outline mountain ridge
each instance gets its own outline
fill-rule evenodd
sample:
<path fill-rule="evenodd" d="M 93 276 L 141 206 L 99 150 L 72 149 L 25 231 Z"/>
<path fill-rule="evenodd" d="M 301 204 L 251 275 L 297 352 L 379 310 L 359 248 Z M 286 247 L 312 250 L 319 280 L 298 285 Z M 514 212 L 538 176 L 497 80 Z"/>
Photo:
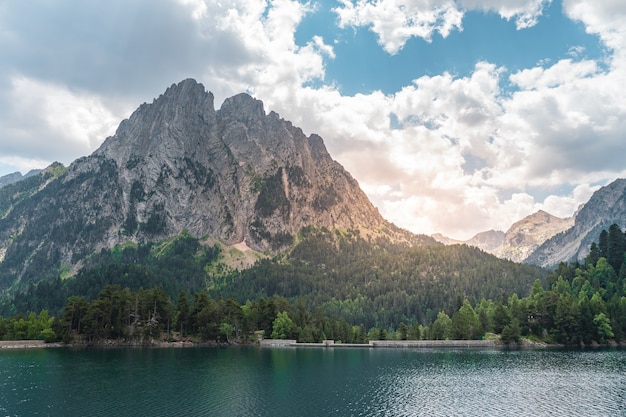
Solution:
<path fill-rule="evenodd" d="M 569 228 L 547 240 L 530 254 L 524 261 L 545 267 L 549 267 L 557 265 L 557 263 L 583 259 L 588 254 L 591 243 L 595 241 L 603 229 L 608 229 L 611 224 L 615 223 L 623 230 L 626 226 L 626 179 L 617 179 L 594 192 L 589 200 L 579 208 L 573 217 L 575 223 Z"/>
<path fill-rule="evenodd" d="M 313 134 L 308 136 L 274 112 L 265 114 L 262 102 L 243 93 L 226 99 L 219 110 L 214 110 L 213 95 L 194 80 L 188 79 L 171 86 L 150 104 L 143 104 L 94 152 L 73 162 L 67 170 L 29 197 L 13 205 L 0 221 L 0 287 L 5 288 L 37 281 L 43 269 L 53 275 L 57 270 L 76 271 L 91 253 L 127 242 L 141 243 L 165 239 L 185 231 L 196 237 L 209 236 L 230 245 L 243 244 L 255 250 L 275 253 L 291 244 L 299 230 L 307 226 L 363 230 L 365 234 L 393 236 L 408 243 L 422 239 L 385 221 L 349 173 L 329 155 L 320 136 Z"/>
<path fill-rule="evenodd" d="M 506 259 L 516 262 L 524 262 L 536 249 L 553 236 L 564 231 L 572 225 L 575 217 L 565 218 L 560 218 L 552 215 L 542 210 L 540 210 L 517 221 L 505 232 L 493 230 L 479 233 L 467 240 L 461 241 L 449 238 L 439 234 L 431 235 L 434 239 L 447 245 L 452 244 L 464 244 L 477 247 L 502 259 Z"/>
<path fill-rule="evenodd" d="M 26 174 L 22 175 L 21 172 L 15 172 L 0 176 L 0 188 L 7 186 L 39 174 L 43 170 L 39 169 L 34 169 L 27 172 Z"/>
<path fill-rule="evenodd" d="M 541 210 L 530 215 L 525 217 L 512 225 L 505 234 L 502 244 L 491 252 L 496 256 L 518 262 L 522 262 L 526 260 L 531 253 L 547 240 L 570 227 L 574 221 L 574 217 L 566 218 L 560 218 Z"/>
<path fill-rule="evenodd" d="M 439 242 L 447 245 L 456 244 L 464 244 L 476 247 L 486 252 L 490 253 L 495 249 L 502 244 L 505 234 L 505 232 L 493 230 L 483 232 L 479 232 L 468 240 L 459 240 L 448 237 L 440 233 L 437 233 L 430 236 Z"/>

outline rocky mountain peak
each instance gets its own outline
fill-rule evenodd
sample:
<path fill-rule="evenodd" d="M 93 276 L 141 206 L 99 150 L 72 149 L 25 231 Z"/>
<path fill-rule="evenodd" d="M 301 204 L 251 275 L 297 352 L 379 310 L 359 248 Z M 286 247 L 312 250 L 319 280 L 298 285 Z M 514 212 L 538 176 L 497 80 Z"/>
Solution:
<path fill-rule="evenodd" d="M 220 109 L 220 114 L 224 119 L 248 123 L 252 121 L 261 121 L 266 115 L 262 101 L 256 99 L 245 93 L 240 93 L 225 100 Z"/>
<path fill-rule="evenodd" d="M 215 119 L 214 98 L 212 93 L 206 91 L 202 85 L 191 79 L 187 79 L 170 87 L 150 104 L 143 103 L 127 120 L 122 121 L 114 136 L 108 138 L 94 154 L 114 159 L 119 166 L 126 164 L 135 164 L 138 160 L 155 156 L 173 157 L 175 153 L 178 158 L 187 153 L 193 154 L 196 150 L 198 134 L 203 135 L 198 129 L 214 123 Z"/>
<path fill-rule="evenodd" d="M 468 241 L 467 244 L 477 247 L 487 252 L 491 252 L 495 249 L 501 245 L 505 237 L 505 233 L 501 231 L 489 230 L 490 231 L 482 232 L 477 234 Z"/>
<path fill-rule="evenodd" d="M 495 255 L 518 262 L 523 262 L 536 248 L 555 235 L 567 229 L 573 225 L 574 219 L 570 218 L 563 219 L 552 215 L 542 210 L 540 210 L 528 216 L 513 224 L 505 234 L 502 244 L 491 252 Z"/>
<path fill-rule="evenodd" d="M 19 181 L 24 178 L 20 172 L 14 172 L 0 177 L 0 188 L 7 185 L 12 184 Z"/>
<path fill-rule="evenodd" d="M 171 86 L 150 104 L 142 104 L 92 155 L 81 158 L 70 165 L 67 172 L 42 190 L 23 211 L 13 209 L 0 226 L 0 251 L 5 251 L 7 259 L 17 259 L 8 272 L 17 276 L 27 274 L 28 265 L 23 260 L 42 258 L 40 264 L 48 264 L 52 258 L 58 264 L 73 268 L 81 259 L 94 251 L 130 241 L 139 243 L 167 238 L 185 231 L 196 237 L 210 237 L 232 245 L 242 243 L 255 250 L 275 252 L 290 245 L 300 230 L 307 226 L 366 230 L 377 233 L 381 230 L 397 230 L 384 220 L 362 191 L 355 179 L 330 157 L 321 138 L 316 135 L 307 136 L 299 129 L 273 112 L 266 114 L 262 102 L 243 93 L 226 100 L 219 110 L 215 112 L 213 95 L 197 82 L 190 79 Z"/>

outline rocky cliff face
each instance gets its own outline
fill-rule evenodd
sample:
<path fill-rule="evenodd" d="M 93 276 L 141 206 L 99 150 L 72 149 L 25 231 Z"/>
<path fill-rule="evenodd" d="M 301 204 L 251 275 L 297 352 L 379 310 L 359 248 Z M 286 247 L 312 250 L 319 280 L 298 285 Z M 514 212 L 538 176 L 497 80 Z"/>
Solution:
<path fill-rule="evenodd" d="M 163 239 L 186 230 L 196 237 L 210 236 L 231 244 L 242 243 L 259 251 L 277 251 L 290 245 L 300 229 L 306 226 L 376 230 L 393 229 L 380 215 L 348 172 L 330 157 L 321 138 L 315 135 L 305 136 L 302 131 L 273 112 L 266 114 L 261 102 L 243 93 L 227 99 L 219 110 L 214 110 L 213 95 L 193 80 L 186 80 L 171 87 L 151 104 L 142 104 L 93 155 L 76 160 L 64 174 L 31 197 L 12 208 L 0 221 L 0 274 L 1 286 L 6 288 L 11 277 L 30 281 L 35 280 L 38 267 L 49 265 L 72 268 L 93 251 L 129 241 L 140 242 Z"/>
<path fill-rule="evenodd" d="M 616 223 L 623 229 L 626 225 L 626 179 L 619 179 L 600 189 L 593 194 L 589 201 L 582 206 L 574 216 L 574 222 L 572 226 L 548 240 L 535 250 L 526 258 L 524 262 L 545 266 L 551 266 L 556 265 L 562 261 L 568 261 L 578 259 L 582 259 L 588 254 L 591 243 L 598 240 L 600 232 L 604 229 L 608 230 L 611 224 Z"/>
<path fill-rule="evenodd" d="M 491 253 L 501 258 L 509 259 L 516 262 L 522 262 L 536 249 L 546 241 L 557 234 L 562 232 L 573 225 L 574 219 L 570 218 L 563 219 L 552 215 L 544 211 L 539 211 L 513 224 L 505 234 L 502 244 L 498 247 L 491 251 Z"/>

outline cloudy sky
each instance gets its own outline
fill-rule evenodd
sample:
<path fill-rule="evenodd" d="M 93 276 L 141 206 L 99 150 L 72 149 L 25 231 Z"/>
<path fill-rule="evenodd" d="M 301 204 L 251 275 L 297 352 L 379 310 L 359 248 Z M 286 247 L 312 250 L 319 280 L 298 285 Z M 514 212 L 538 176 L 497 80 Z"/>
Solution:
<path fill-rule="evenodd" d="M 130 1 L 0 0 L 0 175 L 44 167 L 55 160 L 66 164 L 95 150 L 140 103 L 152 101 L 170 85 L 192 76 L 215 94 L 217 108 L 226 97 L 245 91 L 264 101 L 266 111 L 273 110 L 305 131 L 322 135 L 331 155 L 352 173 L 384 217 L 417 233 L 442 233 L 461 240 L 488 229 L 506 230 L 513 222 L 540 209 L 562 217 L 570 216 L 598 187 L 626 174 L 626 3 L 622 0 L 327 0 L 136 0 Z"/>

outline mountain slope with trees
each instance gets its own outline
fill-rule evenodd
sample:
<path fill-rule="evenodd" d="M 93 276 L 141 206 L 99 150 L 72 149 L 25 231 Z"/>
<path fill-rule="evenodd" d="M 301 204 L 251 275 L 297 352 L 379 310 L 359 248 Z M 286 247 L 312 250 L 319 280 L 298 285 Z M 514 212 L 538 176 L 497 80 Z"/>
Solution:
<path fill-rule="evenodd" d="M 159 287 L 133 290 L 119 285 L 106 285 L 95 297 L 69 296 L 58 318 L 50 316 L 47 310 L 0 320 L 0 338 L 37 338 L 49 341 L 76 339 L 91 343 L 113 340 L 125 343 L 151 343 L 156 340 L 183 340 L 237 343 L 254 341 L 257 334 L 280 339 L 295 339 L 301 342 L 318 342 L 327 338 L 349 343 L 364 343 L 369 340 L 472 339 L 495 336 L 504 344 L 520 343 L 523 338 L 567 345 L 592 345 L 626 341 L 626 236 L 617 225 L 612 225 L 593 246 L 584 263 L 563 264 L 548 274 L 545 284 L 536 278 L 529 290 L 520 294 L 503 292 L 496 298 L 481 298 L 471 303 L 471 298 L 503 287 L 492 287 L 488 280 L 468 288 L 472 294 L 455 299 L 448 310 L 440 309 L 430 321 L 419 322 L 416 315 L 394 315 L 394 303 L 369 310 L 367 303 L 348 303 L 330 308 L 328 303 L 310 304 L 322 293 L 312 287 L 314 298 L 309 297 L 309 288 L 300 287 L 301 293 L 290 297 L 278 295 L 279 289 L 272 296 L 258 295 L 256 299 L 243 302 L 223 295 L 231 283 L 222 282 L 222 292 L 211 294 L 202 289 L 192 294 L 181 289 L 174 298 Z M 322 269 L 314 254 L 326 245 L 353 245 L 352 249 L 345 252 L 347 264 L 354 265 L 363 259 L 359 252 L 368 245 L 351 236 L 329 236 L 327 231 L 308 231 L 315 237 L 305 243 L 291 259 L 275 259 L 269 262 L 277 266 L 297 261 L 308 263 L 309 273 L 331 273 L 338 265 L 331 259 Z M 403 272 L 402 258 L 415 258 L 415 248 L 399 248 L 380 241 L 375 243 L 380 276 L 372 278 L 379 283 L 387 272 Z M 416 265 L 432 269 L 435 259 L 442 255 L 453 263 L 467 260 L 462 251 L 448 251 L 453 248 L 434 244 L 422 252 Z M 178 242 L 165 251 L 181 255 L 194 247 L 194 238 L 184 237 Z M 459 290 L 458 282 L 442 273 L 441 282 Z M 256 278 L 272 275 L 267 264 L 256 270 Z M 372 315 L 383 312 L 383 318 L 369 326 Z M 334 294 L 338 297 L 345 289 L 340 284 Z M 363 301 L 371 300 L 371 295 L 360 294 Z M 392 300 L 397 295 L 391 291 L 386 301 Z M 246 282 L 246 276 L 238 275 L 240 282 Z M 470 249 L 464 245 L 456 249 Z"/>
<path fill-rule="evenodd" d="M 217 296 L 232 297 L 241 302 L 275 294 L 291 299 L 300 298 L 309 306 L 320 306 L 328 314 L 345 318 L 350 322 L 361 321 L 368 327 L 392 325 L 401 321 L 408 323 L 430 323 L 441 309 L 451 312 L 456 311 L 465 298 L 474 304 L 482 298 L 498 298 L 503 294 L 528 293 L 534 281 L 542 278 L 544 273 L 540 269 L 499 259 L 476 248 L 463 245 L 445 246 L 439 243 L 411 247 L 398 245 L 384 239 L 372 240 L 351 231 L 332 231 L 321 229 L 308 229 L 303 231 L 300 241 L 290 253 L 271 260 L 262 260 L 253 268 L 223 277 L 210 283 L 210 292 Z"/>
<path fill-rule="evenodd" d="M 134 289 L 160 287 L 171 300 L 181 291 L 193 292 L 207 289 L 212 298 L 235 299 L 240 303 L 265 297 L 280 296 L 293 301 L 300 300 L 310 309 L 319 308 L 328 315 L 363 324 L 367 327 L 387 327 L 399 322 L 424 324 L 432 321 L 441 308 L 451 314 L 467 299 L 473 304 L 484 298 L 497 298 L 511 293 L 527 294 L 535 280 L 543 278 L 544 273 L 538 268 L 502 260 L 467 245 L 446 246 L 434 243 L 412 246 L 400 244 L 386 238 L 362 236 L 358 231 L 305 228 L 299 236 L 300 240 L 292 250 L 273 257 L 259 260 L 253 267 L 241 270 L 224 268 L 220 261 L 220 245 L 209 246 L 187 234 L 160 244 L 126 245 L 103 251 L 89 259 L 88 264 L 72 278 L 33 284 L 4 305 L 3 314 L 46 309 L 58 315 L 68 296 L 82 296 L 89 300 L 96 298 L 99 291 L 107 285 L 118 285 Z"/>
<path fill-rule="evenodd" d="M 243 93 L 228 99 L 215 111 L 212 94 L 194 80 L 188 79 L 172 86 L 150 104 L 142 104 L 92 155 L 78 159 L 66 169 L 51 168 L 39 175 L 0 189 L 0 292 L 7 294 L 42 280 L 54 280 L 57 275 L 72 276 L 83 266 L 86 259 L 94 253 L 126 243 L 145 244 L 177 236 L 185 230 L 197 238 L 210 237 L 230 245 L 241 244 L 256 250 L 275 254 L 289 248 L 300 229 L 307 226 L 360 229 L 410 242 L 417 238 L 384 220 L 349 173 L 329 155 L 321 138 L 315 134 L 308 136 L 274 112 L 266 114 L 262 103 Z M 54 171 L 58 174 L 49 179 L 47 171 Z"/>

